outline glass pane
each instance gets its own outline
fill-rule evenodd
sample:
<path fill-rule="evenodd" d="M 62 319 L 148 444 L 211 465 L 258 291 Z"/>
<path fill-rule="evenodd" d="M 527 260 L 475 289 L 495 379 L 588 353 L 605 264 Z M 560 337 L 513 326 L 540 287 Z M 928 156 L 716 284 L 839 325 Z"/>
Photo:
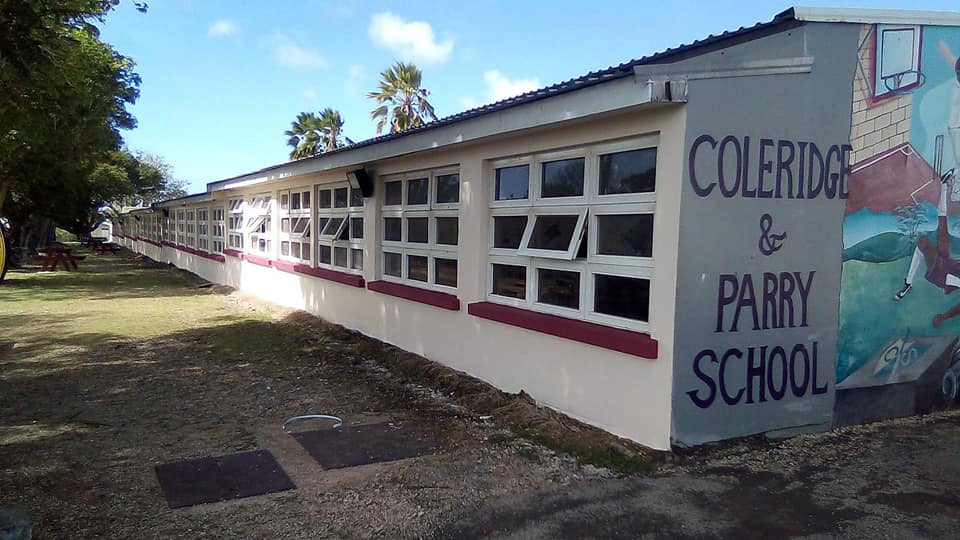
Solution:
<path fill-rule="evenodd" d="M 299 259 L 301 257 L 300 250 L 300 243 L 296 242 L 295 242 L 291 244 L 291 247 L 290 252 L 292 257 Z"/>
<path fill-rule="evenodd" d="M 310 208 L 311 200 L 311 194 L 308 190 L 307 192 L 302 192 L 302 208 L 304 209 L 308 209 Z"/>
<path fill-rule="evenodd" d="M 569 159 L 542 163 L 542 197 L 558 197 L 583 196 L 584 170 L 584 158 Z"/>
<path fill-rule="evenodd" d="M 529 165 L 522 165 L 518 166 L 500 168 L 496 170 L 495 189 L 494 200 L 511 200 L 524 199 L 528 198 L 529 192 Z"/>
<path fill-rule="evenodd" d="M 436 243 L 446 245 L 458 245 L 458 218 L 454 217 L 436 217 Z"/>
<path fill-rule="evenodd" d="M 635 214 L 631 215 L 597 215 L 598 254 L 644 257 L 652 257 L 653 219 L 653 214 Z"/>
<path fill-rule="evenodd" d="M 385 200 L 384 205 L 389 206 L 398 206 L 402 204 L 402 181 L 392 181 L 390 182 L 385 182 Z"/>
<path fill-rule="evenodd" d="M 335 217 L 329 219 L 329 220 L 323 229 L 321 233 L 323 235 L 335 235 L 345 218 Z"/>
<path fill-rule="evenodd" d="M 643 321 L 648 321 L 649 313 L 649 303 L 650 283 L 649 279 L 614 276 L 595 274 L 595 299 L 594 312 Z"/>
<path fill-rule="evenodd" d="M 363 199 L 362 190 L 350 188 L 350 207 L 359 207 L 363 206 Z"/>
<path fill-rule="evenodd" d="M 281 221 L 281 227 L 280 232 L 287 233 L 291 232 L 290 231 L 290 219 L 288 218 L 282 218 Z"/>
<path fill-rule="evenodd" d="M 407 255 L 408 271 L 408 279 L 425 282 L 428 282 L 428 258 L 425 256 L 421 256 Z"/>
<path fill-rule="evenodd" d="M 281 194 L 280 199 L 280 205 L 281 209 L 287 209 L 289 206 L 289 195 L 287 194 Z"/>
<path fill-rule="evenodd" d="M 351 249 L 351 259 L 350 268 L 358 271 L 363 269 L 363 249 Z"/>
<path fill-rule="evenodd" d="M 498 216 L 494 218 L 494 242 L 493 244 L 495 248 L 505 248 L 514 249 L 519 248 L 527 221 L 527 216 Z"/>
<path fill-rule="evenodd" d="M 285 241 L 281 242 L 281 254 L 285 256 L 289 256 L 290 254 L 290 244 L 288 241 Z"/>
<path fill-rule="evenodd" d="M 332 205 L 332 197 L 331 192 L 328 188 L 327 190 L 321 190 L 319 193 L 319 208 L 330 208 Z"/>
<path fill-rule="evenodd" d="M 402 254 L 396 253 L 384 252 L 384 265 L 383 274 L 396 277 L 402 277 Z"/>
<path fill-rule="evenodd" d="M 302 259 L 309 260 L 311 256 L 310 249 L 311 244 L 307 243 L 303 243 L 301 244 L 302 248 Z"/>
<path fill-rule="evenodd" d="M 402 223 L 401 218 L 393 217 L 384 218 L 384 241 L 402 241 Z"/>
<path fill-rule="evenodd" d="M 292 230 L 293 232 L 298 234 L 302 234 L 306 231 L 308 227 L 310 222 L 309 218 L 300 218 L 295 221 L 294 226 Z"/>
<path fill-rule="evenodd" d="M 338 188 L 334 190 L 334 208 L 343 208 L 347 207 L 348 203 L 348 188 L 344 187 L 345 188 Z"/>
<path fill-rule="evenodd" d="M 646 148 L 644 149 L 604 155 L 599 156 L 599 191 L 600 195 L 651 192 L 655 191 L 656 168 L 657 148 Z"/>
<path fill-rule="evenodd" d="M 448 259 L 434 258 L 435 268 L 435 284 L 452 287 L 457 287 L 457 260 L 453 259 Z"/>
<path fill-rule="evenodd" d="M 318 262 L 325 264 L 331 264 L 332 250 L 331 246 L 325 245 L 319 245 L 318 250 Z"/>
<path fill-rule="evenodd" d="M 348 266 L 347 258 L 348 256 L 348 249 L 344 247 L 334 247 L 334 266 L 344 267 L 344 268 Z"/>
<path fill-rule="evenodd" d="M 579 309 L 580 275 L 576 272 L 548 269 L 538 269 L 538 302 L 568 308 Z"/>
<path fill-rule="evenodd" d="M 436 203 L 454 203 L 459 202 L 459 193 L 460 189 L 459 178 L 459 174 L 451 174 L 449 175 L 440 175 L 436 177 L 436 181 L 437 185 L 436 190 Z"/>
<path fill-rule="evenodd" d="M 407 234 L 407 241 L 415 243 L 428 243 L 428 218 L 424 217 L 422 218 L 407 218 L 407 225 L 408 229 Z"/>
<path fill-rule="evenodd" d="M 492 293 L 498 295 L 512 298 L 525 299 L 526 283 L 526 268 L 521 266 L 517 266 L 497 264 L 493 264 L 493 278 Z"/>
<path fill-rule="evenodd" d="M 322 232 L 329 221 L 329 218 L 323 217 L 319 217 L 317 223 L 317 228 L 318 234 L 322 234 Z"/>
<path fill-rule="evenodd" d="M 558 251 L 568 251 L 579 216 L 575 215 L 541 215 L 536 217 L 531 237 L 528 243 L 528 248 Z"/>
<path fill-rule="evenodd" d="M 301 207 L 300 196 L 300 192 L 295 193 L 291 194 L 290 209 L 293 210 L 299 210 Z"/>
<path fill-rule="evenodd" d="M 418 179 L 412 179 L 407 181 L 407 205 L 424 205 L 428 204 L 429 181 L 428 178 L 420 178 Z"/>
<path fill-rule="evenodd" d="M 350 237 L 356 239 L 363 239 L 363 218 L 358 217 L 350 218 Z"/>

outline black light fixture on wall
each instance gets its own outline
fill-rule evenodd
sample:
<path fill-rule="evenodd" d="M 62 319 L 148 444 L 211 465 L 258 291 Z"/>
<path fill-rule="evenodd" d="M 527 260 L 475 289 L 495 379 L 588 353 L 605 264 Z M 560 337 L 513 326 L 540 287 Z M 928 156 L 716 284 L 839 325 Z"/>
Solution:
<path fill-rule="evenodd" d="M 351 188 L 356 189 L 360 189 L 363 197 L 368 198 L 373 196 L 374 186 L 372 178 L 368 175 L 364 169 L 357 169 L 346 173 L 347 180 Z"/>

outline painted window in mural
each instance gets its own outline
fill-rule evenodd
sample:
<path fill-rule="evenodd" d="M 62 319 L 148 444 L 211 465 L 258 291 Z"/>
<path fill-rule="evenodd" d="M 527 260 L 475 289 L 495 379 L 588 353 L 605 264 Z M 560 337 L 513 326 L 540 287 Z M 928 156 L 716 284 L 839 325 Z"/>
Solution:
<path fill-rule="evenodd" d="M 911 414 L 957 398 L 957 337 L 960 327 L 960 225 L 960 95 L 960 32 L 951 27 L 866 25 L 861 29 L 860 65 L 873 64 L 875 90 L 870 89 L 870 74 L 861 69 L 856 73 L 851 140 L 853 148 L 849 195 L 843 227 L 843 263 L 837 371 L 836 423 L 841 424 Z M 876 395 L 875 407 L 864 410 L 863 404 L 871 392 Z M 893 395 L 905 392 L 914 393 L 908 400 Z M 886 94 L 889 98 L 879 102 L 873 98 Z"/>
<path fill-rule="evenodd" d="M 487 292 L 489 301 L 632 329 L 648 329 L 650 281 L 653 264 L 653 233 L 655 204 L 657 136 L 497 160 L 492 163 L 490 181 L 491 237 Z"/>

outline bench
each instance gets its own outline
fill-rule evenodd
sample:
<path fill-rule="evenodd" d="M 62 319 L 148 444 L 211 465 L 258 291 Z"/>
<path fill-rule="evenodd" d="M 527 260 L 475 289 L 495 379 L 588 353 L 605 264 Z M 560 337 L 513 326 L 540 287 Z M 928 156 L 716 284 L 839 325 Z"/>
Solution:
<path fill-rule="evenodd" d="M 34 261 L 41 263 L 41 271 L 51 271 L 56 270 L 57 265 L 61 263 L 65 270 L 78 270 L 77 261 L 83 261 L 86 257 L 72 254 L 72 250 L 68 248 L 48 248 L 42 253 L 37 254 L 32 257 Z"/>

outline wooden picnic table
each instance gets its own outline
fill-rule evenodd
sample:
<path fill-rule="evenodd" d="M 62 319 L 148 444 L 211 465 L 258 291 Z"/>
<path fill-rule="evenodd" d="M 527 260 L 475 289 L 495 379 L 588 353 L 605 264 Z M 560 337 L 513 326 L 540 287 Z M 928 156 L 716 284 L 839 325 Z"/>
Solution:
<path fill-rule="evenodd" d="M 114 254 L 119 253 L 119 246 L 115 244 L 109 242 L 103 241 L 93 243 L 90 247 L 94 250 L 93 251 L 104 255 L 107 251 Z"/>
<path fill-rule="evenodd" d="M 61 263 L 65 270 L 78 270 L 77 261 L 84 260 L 85 256 L 74 255 L 71 248 L 64 246 L 48 246 L 38 254 L 33 256 L 33 260 L 41 263 L 41 271 L 51 271 L 56 270 L 57 265 Z"/>

